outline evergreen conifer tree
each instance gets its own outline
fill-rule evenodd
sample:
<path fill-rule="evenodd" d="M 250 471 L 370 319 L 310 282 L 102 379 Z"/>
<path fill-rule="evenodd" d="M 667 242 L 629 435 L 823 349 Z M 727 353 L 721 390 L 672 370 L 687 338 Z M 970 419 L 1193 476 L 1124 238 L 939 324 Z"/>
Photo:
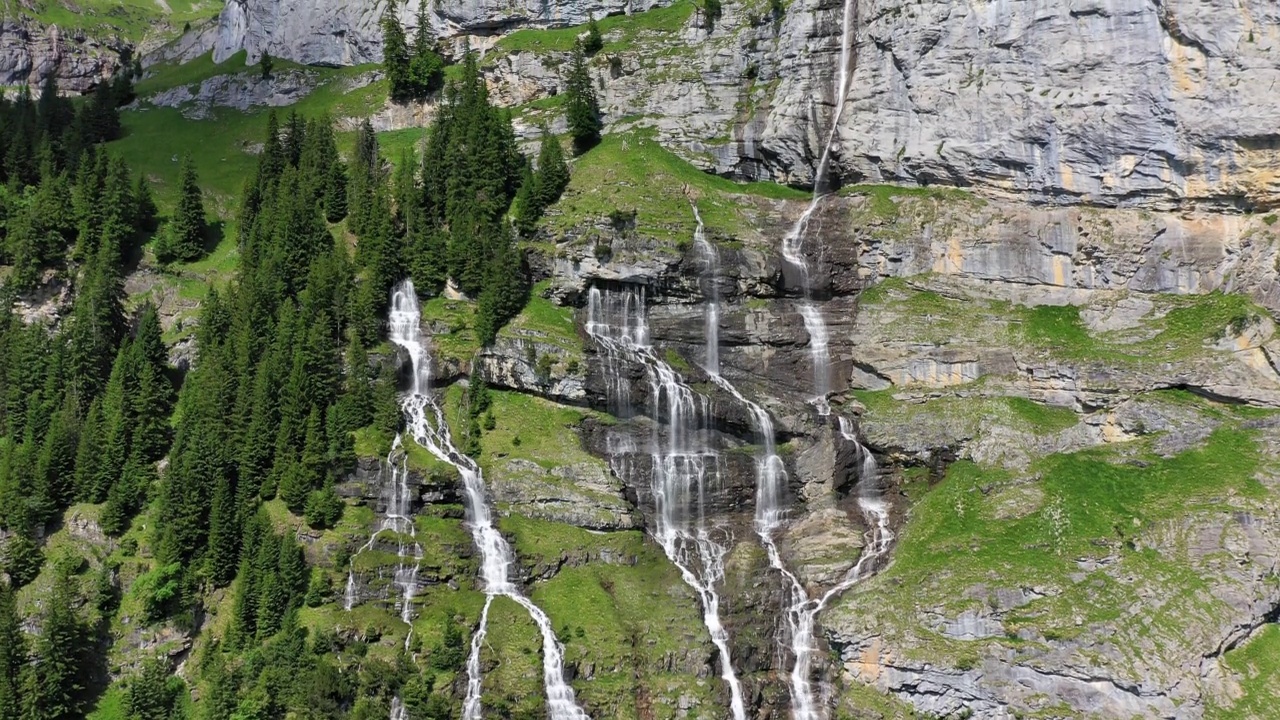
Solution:
<path fill-rule="evenodd" d="M 136 230 L 141 233 L 155 231 L 157 210 L 149 182 L 143 174 L 139 173 L 134 183 L 132 196 L 134 207 L 133 215 L 136 225 Z"/>
<path fill-rule="evenodd" d="M 82 699 L 87 680 L 85 664 L 90 639 L 86 627 L 76 611 L 80 600 L 75 591 L 75 578 L 64 570 L 59 570 L 49 595 L 36 644 L 34 672 L 34 693 L 25 693 L 26 712 L 44 720 L 70 720 L 81 716 Z"/>
<path fill-rule="evenodd" d="M 26 639 L 21 627 L 21 619 L 18 614 L 15 594 L 8 585 L 0 582 L 0 718 L 17 718 L 21 715 L 22 701 L 22 688 L 20 680 L 28 661 Z"/>
<path fill-rule="evenodd" d="M 181 172 L 179 200 L 172 219 L 157 242 L 156 255 L 161 262 L 189 262 L 199 258 L 203 254 L 206 230 L 206 218 L 202 192 L 199 186 L 197 173 L 191 156 L 187 155 L 184 159 Z"/>
<path fill-rule="evenodd" d="M 561 141 L 544 128 L 539 151 L 536 188 L 538 204 L 542 210 L 554 204 L 568 186 L 570 179 L 569 171 L 560 142 Z"/>
<path fill-rule="evenodd" d="M 577 43 L 573 49 L 567 81 L 565 108 L 566 117 L 576 150 L 580 153 L 592 147 L 599 141 L 602 124 L 597 98 L 586 63 L 585 55 L 581 44 Z"/>
<path fill-rule="evenodd" d="M 95 399 L 91 404 L 82 424 L 76 453 L 74 483 L 76 500 L 83 502 L 93 502 L 98 499 L 96 479 L 103 449 L 103 436 L 104 432 L 101 399 Z"/>
<path fill-rule="evenodd" d="M 443 77 L 444 62 L 440 55 L 436 52 L 427 9 L 429 3 L 420 1 L 417 19 L 417 27 L 413 47 L 413 55 L 410 65 L 411 86 L 414 97 L 420 99 L 440 88 Z"/>
<path fill-rule="evenodd" d="M 104 244 L 97 251 L 92 261 L 85 269 L 79 287 L 68 330 L 71 375 L 78 396 L 85 404 L 98 395 L 112 370 L 112 364 L 126 327 L 123 305 L 125 294 L 120 270 L 118 249 Z"/>
<path fill-rule="evenodd" d="M 391 97 L 399 103 L 413 97 L 413 79 L 411 73 L 411 56 L 405 32 L 396 12 L 396 3 L 392 0 L 388 4 L 381 21 L 381 27 L 383 38 L 384 69 L 388 78 Z"/>
<path fill-rule="evenodd" d="M 537 187 L 537 179 L 530 165 L 526 162 L 523 172 L 519 190 L 513 202 L 514 214 L 514 221 L 517 229 L 522 236 L 528 237 L 534 234 L 537 222 L 541 215 L 543 209 L 538 201 L 539 193 Z"/>
<path fill-rule="evenodd" d="M 134 356 L 131 364 L 137 375 L 130 404 L 132 450 L 145 460 L 154 461 L 162 457 L 168 445 L 169 435 L 169 417 L 173 403 L 173 388 L 165 373 L 168 367 L 167 356 L 156 308 L 149 303 L 143 307 L 135 339 L 129 347 Z"/>
<path fill-rule="evenodd" d="M 588 25 L 587 32 L 582 42 L 583 50 L 586 55 L 592 56 L 599 52 L 603 47 L 603 40 L 597 23 L 593 15 L 589 20 Z"/>
<path fill-rule="evenodd" d="M 209 575 L 215 586 L 222 587 L 231 582 L 235 575 L 239 557 L 241 529 L 237 522 L 238 515 L 236 493 L 230 482 L 224 481 L 218 484 L 214 492 L 209 520 Z"/>

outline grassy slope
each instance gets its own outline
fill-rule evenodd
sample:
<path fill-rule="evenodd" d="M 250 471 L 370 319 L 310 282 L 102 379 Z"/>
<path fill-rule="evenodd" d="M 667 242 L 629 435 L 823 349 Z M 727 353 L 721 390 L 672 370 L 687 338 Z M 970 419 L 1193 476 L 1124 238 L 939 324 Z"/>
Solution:
<path fill-rule="evenodd" d="M 750 230 L 749 195 L 777 199 L 806 199 L 807 193 L 771 183 L 740 183 L 705 173 L 671 153 L 644 132 L 605 136 L 601 143 L 577 159 L 572 166 L 571 182 L 560 202 L 549 212 L 547 224 L 554 232 L 580 228 L 584 222 L 600 222 L 616 211 L 635 211 L 637 230 L 645 235 L 682 244 L 691 242 L 696 222 L 684 191 L 686 187 L 695 192 L 704 222 L 711 233 L 734 236 Z"/>
<path fill-rule="evenodd" d="M 1241 695 L 1232 703 L 1225 705 L 1208 704 L 1205 716 L 1211 720 L 1263 720 L 1274 717 L 1276 712 L 1276 698 L 1280 696 L 1280 624 L 1271 624 L 1262 628 L 1246 643 L 1227 653 L 1224 659 L 1225 666 L 1234 673 L 1240 684 Z"/>
<path fill-rule="evenodd" d="M 44 24 L 55 24 L 62 28 L 81 29 L 98 36 L 115 35 L 134 42 L 147 38 L 176 35 L 185 24 L 216 17 L 224 4 L 218 0 L 169 0 L 164 4 L 151 0 L 12 0 L 6 0 L 4 7 L 6 14 L 17 11 Z"/>
<path fill-rule="evenodd" d="M 1276 500 L 1254 477 L 1264 461 L 1251 432 L 1240 427 L 1252 412 L 1183 397 L 1226 423 L 1200 447 L 1170 458 L 1151 452 L 1148 440 L 1044 458 L 1022 476 L 965 461 L 952 465 L 943 481 L 926 493 L 919 492 L 896 546 L 893 565 L 842 602 L 836 613 L 877 627 L 911 657 L 966 666 L 992 647 L 1004 647 L 1016 654 L 1037 650 L 1037 643 L 1013 637 L 1021 629 L 1051 640 L 1069 639 L 1104 626 L 1112 629 L 1118 649 L 1136 664 L 1148 653 L 1175 653 L 1189 626 L 1223 615 L 1228 608 L 1209 591 L 1209 578 L 1199 574 L 1184 557 L 1185 547 L 1168 541 L 1167 530 L 1190 517 L 1209 516 L 1243 507 L 1260 510 Z M 1010 637 L 968 642 L 948 639 L 928 628 L 922 612 L 942 612 L 950 618 L 965 610 L 985 610 L 987 591 L 1016 586 L 1049 589 L 1050 595 L 1010 612 L 1004 623 Z M 1148 589 L 1159 587 L 1168 600 L 1148 609 L 1140 600 Z M 1083 572 L 1080 563 L 1112 557 L 1116 562 Z"/>
<path fill-rule="evenodd" d="M 1157 308 L 1142 320 L 1141 330 L 1150 337 L 1136 339 L 1130 331 L 1091 332 L 1085 325 L 1078 306 L 1048 306 L 1027 307 L 1000 300 L 947 296 L 896 277 L 877 284 L 860 295 L 860 305 L 897 312 L 903 321 L 895 325 L 895 336 L 917 342 L 948 344 L 959 338 L 983 338 L 988 345 L 1027 348 L 1054 360 L 1151 368 L 1212 353 L 1205 346 L 1235 333 L 1266 312 L 1243 295 L 1217 292 L 1201 295 L 1154 294 L 1146 296 Z"/>

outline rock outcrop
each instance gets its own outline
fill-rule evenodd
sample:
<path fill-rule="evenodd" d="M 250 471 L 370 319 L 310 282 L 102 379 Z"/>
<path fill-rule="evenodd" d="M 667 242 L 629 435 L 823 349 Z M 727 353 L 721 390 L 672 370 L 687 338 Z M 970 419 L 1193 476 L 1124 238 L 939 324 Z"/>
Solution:
<path fill-rule="evenodd" d="M 214 60 L 219 62 L 244 49 L 252 63 L 264 52 L 300 63 L 337 66 L 379 62 L 382 56 L 380 20 L 387 7 L 383 0 L 361 0 L 351 3 L 328 0 L 306 0 L 299 2 L 282 2 L 278 0 L 230 0 L 221 12 L 213 44 Z M 484 36 L 522 27 L 561 27 L 585 23 L 589 18 L 621 13 L 639 12 L 663 4 L 660 0 L 592 0 L 555 5 L 529 0 L 519 3 L 501 3 L 488 0 L 447 0 L 432 3 L 429 14 L 433 30 L 441 37 Z M 412 0 L 397 6 L 398 17 L 411 33 L 416 31 L 419 2 Z"/>
<path fill-rule="evenodd" d="M 853 75 L 836 137 L 835 171 L 845 182 L 885 181 L 982 187 L 1043 202 L 1155 207 L 1271 207 L 1280 193 L 1280 137 L 1272 125 L 1280 107 L 1271 88 L 1279 79 L 1280 10 L 1260 0 L 1240 4 L 1211 0 L 1089 2 L 1071 5 L 1044 1 L 981 8 L 958 0 L 866 0 L 854 4 Z M 841 45 L 842 3 L 808 0 L 789 5 L 784 15 L 731 3 L 712 28 L 695 12 L 675 32 L 656 33 L 596 59 L 594 69 L 602 84 L 603 107 L 612 121 L 626 117 L 657 128 L 661 137 L 709 169 L 740 176 L 809 184 L 837 103 L 832 93 Z M 263 51 L 305 63 L 344 65 L 377 61 L 381 55 L 378 23 L 382 4 L 232 0 L 218 22 L 215 59 L 246 49 L 252 61 Z M 572 25 L 601 15 L 644 11 L 655 4 L 574 2 L 558 5 L 435 4 L 432 25 L 442 37 L 495 34 L 518 28 Z M 498 96 L 515 104 L 560 91 L 560 53 L 519 52 L 499 58 L 488 70 Z M 415 25 L 416 3 L 398 9 L 407 26 Z"/>
<path fill-rule="evenodd" d="M 35 21 L 20 17 L 16 18 L 0 18 L 0 86 L 29 85 L 36 88 L 50 75 L 54 76 L 61 91 L 69 93 L 85 93 L 104 80 L 109 79 L 119 65 L 119 54 L 127 45 L 120 41 L 108 41 L 92 38 L 80 31 L 66 31 L 55 25 L 43 26 Z"/>

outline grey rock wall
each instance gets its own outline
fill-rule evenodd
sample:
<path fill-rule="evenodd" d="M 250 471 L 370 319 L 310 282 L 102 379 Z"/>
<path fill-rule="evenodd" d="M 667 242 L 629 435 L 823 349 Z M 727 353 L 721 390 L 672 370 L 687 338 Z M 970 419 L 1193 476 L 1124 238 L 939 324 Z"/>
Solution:
<path fill-rule="evenodd" d="M 118 66 L 119 54 L 123 44 L 91 38 L 78 31 L 65 31 L 55 26 L 45 27 L 28 19 L 0 19 L 0 86 L 30 85 L 34 87 L 40 85 L 49 74 L 55 75 L 61 92 L 84 93 L 112 75 Z"/>
<path fill-rule="evenodd" d="M 382 56 L 380 20 L 387 7 L 385 0 L 301 0 L 286 3 L 279 0 L 229 0 L 219 17 L 213 51 L 218 62 L 244 49 L 253 63 L 265 49 L 273 55 L 306 64 L 345 65 L 379 62 Z M 430 23 L 438 36 L 485 35 L 521 27 L 558 27 L 585 23 L 590 18 L 611 14 L 640 12 L 666 3 L 661 0 L 589 0 L 555 3 L 544 0 L 524 0 L 510 3 L 493 0 L 443 0 L 430 5 Z M 410 34 L 417 30 L 418 0 L 398 4 L 398 15 Z"/>
<path fill-rule="evenodd" d="M 1280 138 L 1273 123 L 1280 101 L 1273 89 L 1280 78 L 1280 7 L 1262 0 L 1087 0 L 1069 3 L 1035 0 L 977 4 L 955 0 L 916 2 L 861 0 L 856 74 L 839 134 L 840 168 L 849 179 L 977 185 L 1054 202 L 1088 201 L 1116 205 L 1171 205 L 1180 201 L 1275 204 L 1280 188 Z"/>

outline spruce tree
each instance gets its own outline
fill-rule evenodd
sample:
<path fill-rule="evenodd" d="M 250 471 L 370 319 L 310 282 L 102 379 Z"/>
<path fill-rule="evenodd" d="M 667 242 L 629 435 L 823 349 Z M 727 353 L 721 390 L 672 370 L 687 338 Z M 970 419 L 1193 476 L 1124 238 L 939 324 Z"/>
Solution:
<path fill-rule="evenodd" d="M 103 448 L 103 436 L 104 432 L 101 399 L 95 399 L 91 404 L 82 424 L 76 452 L 74 482 L 76 500 L 83 502 L 91 502 L 100 501 L 97 489 L 97 474 Z"/>
<path fill-rule="evenodd" d="M 556 202 L 568 186 L 570 179 L 569 171 L 560 142 L 561 141 L 544 128 L 539 151 L 536 188 L 538 205 L 544 210 Z"/>
<path fill-rule="evenodd" d="M 117 248 L 101 245 L 84 271 L 73 308 L 68 331 L 71 375 L 78 397 L 86 404 L 101 391 L 112 369 L 112 364 L 126 327 L 123 305 L 125 295 Z"/>
<path fill-rule="evenodd" d="M 154 231 L 156 227 L 156 216 L 158 211 L 155 204 L 150 184 L 144 175 L 139 173 L 133 187 L 132 198 L 134 205 L 133 215 L 136 225 L 136 230 L 141 233 Z"/>
<path fill-rule="evenodd" d="M 21 627 L 21 619 L 18 613 L 15 594 L 6 583 L 0 582 L 0 718 L 17 718 L 21 715 L 22 700 L 20 679 L 28 661 L 26 639 Z"/>
<path fill-rule="evenodd" d="M 181 172 L 179 200 L 172 219 L 157 242 L 156 255 L 159 262 L 190 262 L 199 258 L 204 252 L 206 229 L 206 216 L 196 168 L 189 154 L 183 160 Z"/>
<path fill-rule="evenodd" d="M 90 639 L 87 628 L 76 611 L 80 600 L 75 591 L 75 578 L 64 570 L 58 570 L 41 624 L 41 633 L 37 636 L 34 671 L 36 692 L 24 698 L 27 705 L 26 711 L 44 720 L 70 720 L 81 716 L 82 700 L 87 680 L 85 667 Z"/>
<path fill-rule="evenodd" d="M 388 78 L 391 97 L 398 102 L 403 102 L 413 96 L 413 86 L 411 72 L 411 58 L 406 36 L 397 14 L 395 1 L 391 0 L 388 4 L 381 21 L 383 40 L 384 69 Z"/>
<path fill-rule="evenodd" d="M 128 713 L 129 720 L 171 720 L 180 695 L 184 689 L 182 681 L 178 678 L 171 676 L 171 667 L 167 658 L 155 657 L 144 662 L 140 671 L 125 683 L 125 708 Z"/>
<path fill-rule="evenodd" d="M 571 58 L 569 73 L 567 77 L 565 109 L 566 117 L 576 150 L 581 154 L 599 142 L 602 124 L 598 102 L 587 65 L 584 52 L 580 43 L 575 43 Z"/>
<path fill-rule="evenodd" d="M 2 567 L 5 574 L 9 576 L 11 585 L 15 588 L 20 588 L 28 584 L 36 578 L 44 561 L 43 553 L 40 546 L 31 535 L 31 525 L 29 515 L 19 512 L 19 519 L 10 519 L 10 526 L 13 532 L 3 546 Z"/>
<path fill-rule="evenodd" d="M 46 433 L 37 464 L 37 481 L 35 497 L 31 499 L 37 509 L 37 523 L 47 523 L 53 519 L 58 512 L 70 505 L 75 495 L 74 480 L 80 421 L 78 404 L 74 395 L 68 394 L 59 410 L 53 417 Z"/>
<path fill-rule="evenodd" d="M 519 233 L 525 237 L 533 236 L 543 209 L 538 200 L 540 194 L 537 189 L 537 179 L 531 167 L 526 162 L 522 177 L 520 187 L 513 203 L 515 225 Z"/>
<path fill-rule="evenodd" d="M 413 47 L 413 55 L 410 65 L 412 91 L 415 98 L 420 99 L 440 88 L 443 77 L 444 61 L 435 49 L 428 13 L 428 3 L 420 0 L 417 18 L 417 27 Z"/>
<path fill-rule="evenodd" d="M 131 432 L 132 428 L 129 401 L 133 391 L 136 374 L 132 367 L 133 356 L 127 344 L 118 351 L 116 361 L 113 365 L 110 379 L 101 400 L 102 425 L 99 457 L 97 459 L 93 483 L 85 498 L 89 502 L 102 502 L 107 499 L 112 489 L 118 482 L 130 453 Z"/>
<path fill-rule="evenodd" d="M 238 513 L 237 508 L 236 492 L 230 483 L 224 480 L 215 489 L 209 521 L 209 575 L 215 586 L 221 587 L 227 585 L 234 578 L 238 562 L 241 530 L 237 522 Z"/>
<path fill-rule="evenodd" d="M 130 400 L 131 434 L 132 450 L 145 460 L 152 461 L 160 459 L 167 448 L 170 434 L 169 420 L 174 398 L 173 388 L 166 374 L 168 363 L 157 311 L 153 305 L 147 303 L 143 308 L 135 338 L 129 348 L 135 357 L 131 364 L 137 374 L 134 391 Z"/>
<path fill-rule="evenodd" d="M 384 363 L 375 386 L 374 395 L 374 413 L 373 422 L 375 429 L 388 437 L 394 436 L 400 431 L 403 421 L 403 414 L 396 393 L 396 373 L 393 367 L 389 364 Z"/>
<path fill-rule="evenodd" d="M 589 19 L 587 32 L 582 42 L 583 50 L 587 56 L 592 56 L 599 52 L 603 47 L 603 40 L 594 16 Z"/>

